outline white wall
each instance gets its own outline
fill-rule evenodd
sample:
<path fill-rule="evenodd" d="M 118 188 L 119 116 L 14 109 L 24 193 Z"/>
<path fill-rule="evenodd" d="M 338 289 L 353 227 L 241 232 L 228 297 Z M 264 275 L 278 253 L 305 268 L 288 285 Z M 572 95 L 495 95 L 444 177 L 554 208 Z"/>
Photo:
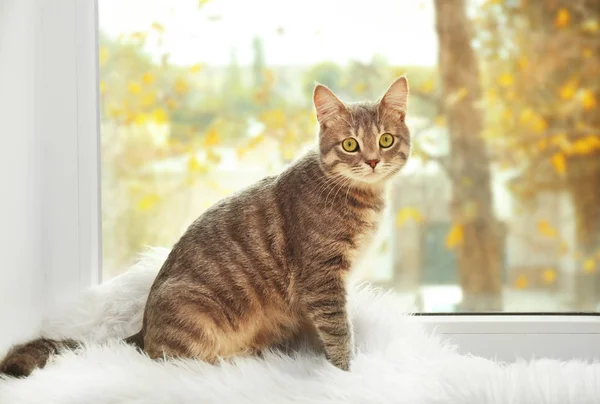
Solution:
<path fill-rule="evenodd" d="M 40 185 L 39 154 L 34 115 L 36 89 L 35 74 L 36 19 L 32 18 L 35 6 L 34 2 L 19 0 L 0 0 L 0 288 L 0 351 L 13 341 L 24 338 L 35 331 L 43 305 L 43 273 L 39 255 L 40 247 Z"/>

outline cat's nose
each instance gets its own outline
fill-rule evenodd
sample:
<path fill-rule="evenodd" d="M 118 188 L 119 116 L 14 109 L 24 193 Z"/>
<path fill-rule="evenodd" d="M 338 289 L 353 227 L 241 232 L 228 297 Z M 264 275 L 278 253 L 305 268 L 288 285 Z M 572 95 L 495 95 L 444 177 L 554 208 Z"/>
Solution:
<path fill-rule="evenodd" d="M 369 165 L 370 167 L 374 169 L 380 161 L 379 159 L 374 159 L 370 160 L 366 160 L 365 163 Z"/>

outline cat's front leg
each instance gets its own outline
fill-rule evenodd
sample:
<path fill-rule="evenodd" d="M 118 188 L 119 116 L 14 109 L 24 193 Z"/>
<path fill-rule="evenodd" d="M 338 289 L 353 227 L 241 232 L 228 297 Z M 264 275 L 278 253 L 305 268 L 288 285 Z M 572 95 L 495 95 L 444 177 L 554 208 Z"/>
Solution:
<path fill-rule="evenodd" d="M 353 340 L 352 329 L 346 305 L 347 304 L 346 293 L 343 280 L 333 276 L 326 279 L 320 279 L 318 285 L 313 285 L 304 292 L 304 300 L 306 313 L 316 329 L 325 350 L 327 359 L 335 366 L 345 371 L 349 371 L 353 350 Z"/>

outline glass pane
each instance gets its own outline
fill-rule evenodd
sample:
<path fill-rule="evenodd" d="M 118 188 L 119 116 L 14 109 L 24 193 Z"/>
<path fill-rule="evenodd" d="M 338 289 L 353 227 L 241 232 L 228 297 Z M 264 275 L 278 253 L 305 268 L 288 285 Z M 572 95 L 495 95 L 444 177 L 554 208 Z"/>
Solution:
<path fill-rule="evenodd" d="M 600 81 L 600 11 L 593 1 L 470 1 L 464 10 L 458 2 L 370 0 L 341 2 L 330 0 L 279 1 L 273 0 L 131 0 L 124 2 L 100 0 L 100 54 L 102 125 L 102 201 L 105 280 L 125 270 L 146 246 L 171 246 L 193 220 L 214 203 L 268 175 L 276 174 L 314 144 L 317 126 L 311 98 L 315 80 L 327 85 L 344 100 L 377 100 L 396 77 L 406 73 L 411 89 L 407 122 L 412 134 L 412 156 L 390 189 L 387 212 L 378 236 L 355 272 L 356 277 L 399 292 L 424 312 L 471 312 L 475 311 L 548 312 L 596 311 L 600 306 Z"/>

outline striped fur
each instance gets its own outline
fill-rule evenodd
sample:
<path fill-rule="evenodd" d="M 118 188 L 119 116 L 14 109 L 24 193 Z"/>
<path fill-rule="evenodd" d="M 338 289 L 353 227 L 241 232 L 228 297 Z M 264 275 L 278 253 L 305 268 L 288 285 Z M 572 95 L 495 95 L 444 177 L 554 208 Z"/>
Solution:
<path fill-rule="evenodd" d="M 79 347 L 79 343 L 71 339 L 55 340 L 44 338 L 40 338 L 20 345 L 17 345 L 11 348 L 4 359 L 0 363 L 0 374 L 4 374 L 16 377 L 26 377 L 37 368 L 43 368 L 51 356 L 59 353 L 65 350 L 75 349 Z"/>
<path fill-rule="evenodd" d="M 352 354 L 352 330 L 346 308 L 345 277 L 376 231 L 384 205 L 384 184 L 405 165 L 410 151 L 409 131 L 404 122 L 408 89 L 406 79 L 402 77 L 394 82 L 379 102 L 345 105 L 326 87 L 319 85 L 315 88 L 314 101 L 320 126 L 318 150 L 309 153 L 276 177 L 270 177 L 216 204 L 193 222 L 171 251 L 152 285 L 145 310 L 142 331 L 125 340 L 143 349 L 151 358 L 174 357 L 191 357 L 214 363 L 220 358 L 257 353 L 267 348 L 281 345 L 308 331 L 322 346 L 329 361 L 341 369 L 348 371 Z M 77 342 L 40 339 L 12 349 L 0 366 L 0 372 L 25 377 L 35 368 L 44 366 L 50 355 L 77 346 Z M 355 138 L 361 150 L 351 153 L 344 151 L 340 143 L 347 137 Z M 385 133 L 393 134 L 395 141 L 387 150 L 379 146 L 379 137 Z M 375 168 L 365 163 L 370 160 L 380 161 Z"/>
<path fill-rule="evenodd" d="M 144 350 L 154 359 L 165 356 L 194 357 L 213 363 L 218 359 L 259 352 L 294 337 L 302 330 L 315 330 L 331 363 L 342 369 L 349 369 L 352 347 L 352 332 L 346 309 L 345 276 L 376 230 L 384 205 L 384 183 L 406 163 L 410 149 L 410 136 L 404 121 L 408 88 L 404 77 L 393 84 L 380 102 L 345 105 L 329 90 L 322 86 L 316 86 L 314 100 L 320 125 L 319 150 L 309 153 L 278 176 L 267 178 L 215 205 L 195 221 L 175 245 L 152 287 L 146 307 L 142 331 Z M 360 145 L 360 152 L 348 153 L 341 148 L 341 141 L 350 136 L 355 137 Z M 396 142 L 387 150 L 378 146 L 379 138 L 384 132 L 394 135 Z M 375 170 L 364 162 L 371 159 L 381 160 Z"/>

